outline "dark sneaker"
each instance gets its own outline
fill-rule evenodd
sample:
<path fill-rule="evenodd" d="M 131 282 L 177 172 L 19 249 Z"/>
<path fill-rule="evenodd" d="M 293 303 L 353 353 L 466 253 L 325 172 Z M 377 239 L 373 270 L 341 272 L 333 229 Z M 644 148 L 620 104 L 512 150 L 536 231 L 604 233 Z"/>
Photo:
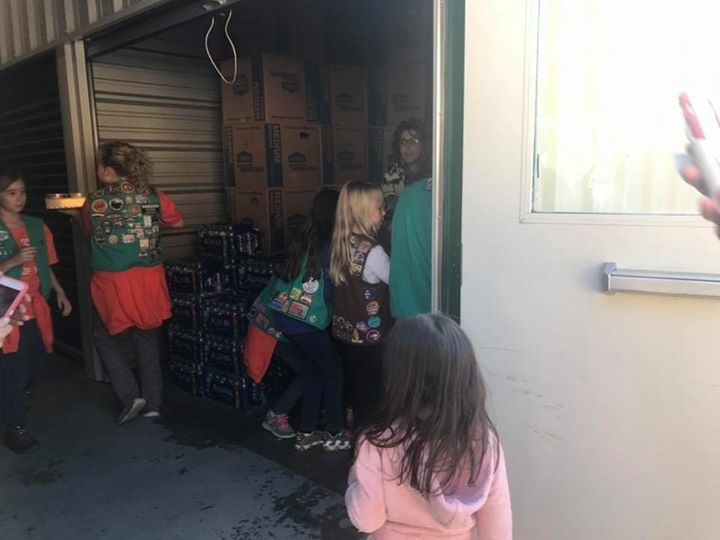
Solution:
<path fill-rule="evenodd" d="M 125 408 L 120 415 L 117 420 L 118 424 L 123 424 L 135 418 L 142 410 L 145 407 L 146 403 L 145 399 L 141 398 L 135 398 L 132 403 Z"/>
<path fill-rule="evenodd" d="M 6 447 L 18 454 L 25 453 L 35 448 L 39 444 L 37 440 L 33 438 L 25 428 L 21 426 L 17 426 L 7 430 L 4 442 Z"/>
<path fill-rule="evenodd" d="M 276 437 L 280 439 L 288 439 L 296 437 L 296 431 L 290 426 L 288 416 L 287 414 L 276 414 L 271 410 L 269 410 L 262 424 L 263 428 L 271 433 Z"/>
<path fill-rule="evenodd" d="M 351 446 L 351 440 L 349 434 L 345 431 L 341 431 L 334 435 L 328 432 L 324 434 L 323 449 L 329 452 L 336 451 L 349 450 Z"/>
<path fill-rule="evenodd" d="M 325 437 L 324 433 L 317 431 L 310 433 L 298 432 L 296 438 L 295 449 L 299 451 L 305 451 L 315 446 L 318 446 L 323 444 Z"/>

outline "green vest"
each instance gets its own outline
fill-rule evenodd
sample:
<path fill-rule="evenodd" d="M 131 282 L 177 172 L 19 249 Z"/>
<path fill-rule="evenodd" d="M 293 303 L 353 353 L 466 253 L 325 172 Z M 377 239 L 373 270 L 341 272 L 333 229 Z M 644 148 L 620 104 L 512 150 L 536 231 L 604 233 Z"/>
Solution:
<path fill-rule="evenodd" d="M 312 277 L 305 281 L 303 279 L 308 258 L 306 254 L 300 271 L 293 281 L 289 283 L 277 278 L 268 285 L 271 289 L 267 295 L 267 308 L 282 313 L 291 318 L 302 322 L 319 329 L 323 330 L 327 328 L 331 321 L 331 310 L 325 301 L 324 294 L 325 279 L 323 271 L 317 279 Z"/>
<path fill-rule="evenodd" d="M 121 271 L 137 266 L 151 267 L 160 264 L 163 260 L 159 244 L 160 198 L 154 191 L 146 195 L 138 193 L 131 182 L 120 180 L 89 195 L 87 204 L 90 226 L 90 261 L 92 270 L 113 271 Z"/>
<path fill-rule="evenodd" d="M 46 299 L 49 298 L 51 290 L 50 269 L 48 262 L 48 256 L 47 247 L 45 243 L 44 228 L 44 223 L 42 219 L 21 215 L 27 231 L 30 245 L 39 249 L 35 260 L 41 285 L 41 293 Z M 9 229 L 4 222 L 0 219 L 0 260 L 5 260 L 15 255 L 20 249 Z M 22 264 L 5 272 L 6 275 L 15 279 L 21 279 L 22 275 Z"/>

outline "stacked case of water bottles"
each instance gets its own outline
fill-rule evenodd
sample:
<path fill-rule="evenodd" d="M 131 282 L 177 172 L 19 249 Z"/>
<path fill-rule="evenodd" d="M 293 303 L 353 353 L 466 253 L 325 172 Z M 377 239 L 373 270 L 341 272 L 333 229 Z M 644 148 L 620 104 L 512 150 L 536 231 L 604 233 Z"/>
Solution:
<path fill-rule="evenodd" d="M 167 262 L 166 269 L 173 307 L 173 316 L 168 325 L 168 364 L 170 381 L 198 395 L 223 402 L 243 410 L 250 410 L 265 405 L 272 397 L 281 393 L 289 378 L 288 371 L 279 359 L 274 359 L 265 378 L 259 385 L 247 375 L 243 362 L 243 349 L 248 323 L 247 314 L 254 300 L 280 264 L 280 260 L 276 257 L 260 254 L 260 233 L 252 223 L 216 224 L 203 226 L 198 234 L 199 259 Z"/>

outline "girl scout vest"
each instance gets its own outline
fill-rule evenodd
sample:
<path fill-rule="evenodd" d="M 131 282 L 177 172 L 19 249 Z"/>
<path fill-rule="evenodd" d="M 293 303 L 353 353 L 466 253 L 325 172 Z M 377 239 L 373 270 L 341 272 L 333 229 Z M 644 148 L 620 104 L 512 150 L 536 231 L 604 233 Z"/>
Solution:
<path fill-rule="evenodd" d="M 389 306 L 389 289 L 386 283 L 369 284 L 362 280 L 362 276 L 368 254 L 377 244 L 375 240 L 363 236 L 355 235 L 349 240 L 354 253 L 349 276 L 347 282 L 335 288 L 333 301 L 334 311 L 332 322 L 332 335 L 338 340 L 356 345 L 365 346 L 379 345 L 386 337 L 393 324 Z"/>
<path fill-rule="evenodd" d="M 289 317 L 307 324 L 324 331 L 330 323 L 330 308 L 325 301 L 324 294 L 324 278 L 323 274 L 317 279 L 312 277 L 307 280 L 303 280 L 308 258 L 306 254 L 300 271 L 294 280 L 289 283 L 275 277 L 268 285 L 266 295 L 266 305 L 269 309 L 280 312 Z"/>
<path fill-rule="evenodd" d="M 154 266 L 163 262 L 159 244 L 160 198 L 153 190 L 147 194 L 140 194 L 133 183 L 121 179 L 88 196 L 88 210 L 90 214 L 90 260 L 92 269 L 106 271 L 122 271 L 135 266 Z"/>
<path fill-rule="evenodd" d="M 38 252 L 35 260 L 40 281 L 42 296 L 49 299 L 51 289 L 50 270 L 48 259 L 47 247 L 45 243 L 44 228 L 44 223 L 41 219 L 22 215 L 22 218 L 27 230 L 30 246 L 38 248 Z M 5 260 L 15 255 L 20 249 L 5 223 L 0 220 L 0 260 Z M 10 277 L 17 279 L 21 279 L 23 265 L 19 265 L 4 273 Z"/>

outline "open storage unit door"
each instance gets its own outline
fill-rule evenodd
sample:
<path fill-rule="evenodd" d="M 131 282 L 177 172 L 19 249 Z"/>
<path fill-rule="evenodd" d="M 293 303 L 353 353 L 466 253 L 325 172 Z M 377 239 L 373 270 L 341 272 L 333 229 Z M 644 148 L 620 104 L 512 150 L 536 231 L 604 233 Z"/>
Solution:
<path fill-rule="evenodd" d="M 25 213 L 42 218 L 53 233 L 55 245 L 60 261 L 53 269 L 75 308 L 69 317 L 62 317 L 54 310 L 55 351 L 78 361 L 82 355 L 78 301 L 75 253 L 70 220 L 67 216 L 45 211 L 45 194 L 70 191 L 66 161 L 57 67 L 54 53 L 47 53 L 31 59 L 0 72 L 0 161 L 20 171 L 26 183 L 28 195 Z M 52 308 L 56 302 L 50 301 Z"/>
<path fill-rule="evenodd" d="M 241 362 L 245 312 L 280 261 L 293 236 L 304 226 L 315 194 L 324 188 L 339 189 L 348 180 L 364 180 L 380 185 L 395 160 L 391 141 L 398 123 L 416 118 L 425 124 L 422 150 L 426 166 L 412 180 L 431 176 L 433 94 L 433 0 L 367 0 L 230 0 L 221 7 L 217 2 L 173 2 L 126 25 L 91 38 L 87 41 L 98 141 L 125 140 L 145 149 L 155 164 L 154 186 L 166 192 L 185 214 L 185 229 L 163 233 L 163 242 L 175 315 L 168 325 L 170 377 L 193 391 L 244 408 L 267 403 L 281 374 L 271 368 L 269 385 L 248 380 Z M 397 166 L 391 179 L 407 178 Z M 223 82 L 212 62 L 229 82 Z"/>

